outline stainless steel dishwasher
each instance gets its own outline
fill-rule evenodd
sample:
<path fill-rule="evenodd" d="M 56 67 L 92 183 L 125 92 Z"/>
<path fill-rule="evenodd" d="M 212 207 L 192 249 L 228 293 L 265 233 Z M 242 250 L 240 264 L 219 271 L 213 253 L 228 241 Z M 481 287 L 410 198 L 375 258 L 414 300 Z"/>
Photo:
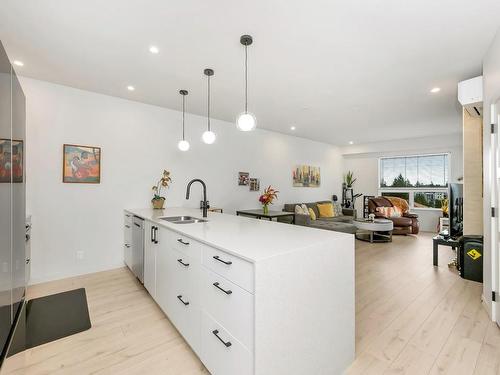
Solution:
<path fill-rule="evenodd" d="M 144 220 L 136 216 L 133 217 L 132 236 L 132 271 L 139 280 L 143 283 L 144 281 Z"/>

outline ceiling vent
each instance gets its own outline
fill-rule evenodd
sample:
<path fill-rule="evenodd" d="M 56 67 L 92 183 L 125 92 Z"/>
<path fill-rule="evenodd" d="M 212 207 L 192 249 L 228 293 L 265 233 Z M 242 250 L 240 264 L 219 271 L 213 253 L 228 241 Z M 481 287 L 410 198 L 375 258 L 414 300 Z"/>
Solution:
<path fill-rule="evenodd" d="M 480 76 L 464 81 L 458 83 L 458 100 L 467 112 L 473 117 L 481 117 L 483 114 L 483 78 L 484 77 Z"/>

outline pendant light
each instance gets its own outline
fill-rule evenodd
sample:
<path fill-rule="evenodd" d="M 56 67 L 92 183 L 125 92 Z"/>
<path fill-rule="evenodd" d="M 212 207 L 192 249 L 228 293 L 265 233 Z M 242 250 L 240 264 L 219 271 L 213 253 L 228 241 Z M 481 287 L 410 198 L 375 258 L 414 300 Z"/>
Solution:
<path fill-rule="evenodd" d="M 203 133 L 202 138 L 203 142 L 207 144 L 212 144 L 215 142 L 216 138 L 216 134 L 212 131 L 211 132 L 210 113 L 210 101 L 211 95 L 210 82 L 211 76 L 215 75 L 214 74 L 214 70 L 208 68 L 204 70 L 204 73 L 207 77 L 207 92 L 208 90 L 207 99 L 207 130 Z"/>
<path fill-rule="evenodd" d="M 190 146 L 189 142 L 185 140 L 185 98 L 187 94 L 188 96 L 188 91 L 186 90 L 180 90 L 179 92 L 182 96 L 182 138 L 183 139 L 178 142 L 178 146 L 179 150 L 184 151 L 188 151 L 190 147 Z"/>
<path fill-rule="evenodd" d="M 248 46 L 252 44 L 254 39 L 249 35 L 244 35 L 240 37 L 240 42 L 245 48 L 245 111 L 238 116 L 237 121 L 237 126 L 239 130 L 244 131 L 253 131 L 256 127 L 256 119 L 254 115 L 248 112 L 248 55 L 247 50 Z"/>

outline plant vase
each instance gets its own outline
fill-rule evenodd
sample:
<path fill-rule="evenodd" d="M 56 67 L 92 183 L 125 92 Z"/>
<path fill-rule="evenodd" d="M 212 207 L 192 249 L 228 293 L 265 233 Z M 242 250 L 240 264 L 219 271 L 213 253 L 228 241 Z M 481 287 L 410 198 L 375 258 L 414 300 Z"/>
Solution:
<path fill-rule="evenodd" d="M 151 201 L 154 209 L 162 209 L 164 208 L 165 198 L 163 197 L 159 197 L 161 198 L 153 198 Z"/>
<path fill-rule="evenodd" d="M 263 205 L 263 212 L 266 216 L 269 212 L 269 209 L 268 205 Z"/>

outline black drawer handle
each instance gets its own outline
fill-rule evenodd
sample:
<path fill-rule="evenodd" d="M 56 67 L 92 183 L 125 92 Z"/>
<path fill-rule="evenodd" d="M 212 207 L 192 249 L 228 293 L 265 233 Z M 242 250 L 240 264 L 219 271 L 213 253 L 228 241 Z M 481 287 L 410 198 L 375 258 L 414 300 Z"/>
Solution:
<path fill-rule="evenodd" d="M 185 302 L 182 298 L 182 295 L 178 295 L 177 297 L 185 306 L 189 305 L 189 302 Z"/>
<path fill-rule="evenodd" d="M 227 347 L 229 347 L 233 344 L 232 343 L 228 341 L 229 342 L 225 342 L 219 335 L 218 336 L 219 332 L 218 330 L 215 330 L 211 332 Z"/>
<path fill-rule="evenodd" d="M 135 226 L 140 228 L 141 226 L 139 224 L 135 223 L 134 224 Z"/>
<path fill-rule="evenodd" d="M 186 267 L 187 267 L 191 264 L 187 263 L 184 263 L 182 259 L 178 259 L 177 261 L 182 265 Z"/>
<path fill-rule="evenodd" d="M 130 228 L 130 226 L 129 225 L 125 225 L 126 228 Z"/>
<path fill-rule="evenodd" d="M 190 243 L 189 242 L 185 242 L 180 238 L 178 239 L 177 240 L 177 241 L 185 245 L 189 245 Z"/>
<path fill-rule="evenodd" d="M 221 259 L 218 255 L 214 256 L 213 255 L 213 259 L 214 259 L 227 265 L 231 265 L 232 263 L 232 261 L 225 261 Z"/>
<path fill-rule="evenodd" d="M 223 292 L 228 295 L 232 294 L 232 290 L 226 290 L 221 287 L 220 288 L 220 284 L 219 282 L 215 282 L 214 284 L 213 282 L 213 286 L 214 286 Z"/>
<path fill-rule="evenodd" d="M 130 248 L 130 245 L 129 244 L 125 244 L 125 247 Z"/>

